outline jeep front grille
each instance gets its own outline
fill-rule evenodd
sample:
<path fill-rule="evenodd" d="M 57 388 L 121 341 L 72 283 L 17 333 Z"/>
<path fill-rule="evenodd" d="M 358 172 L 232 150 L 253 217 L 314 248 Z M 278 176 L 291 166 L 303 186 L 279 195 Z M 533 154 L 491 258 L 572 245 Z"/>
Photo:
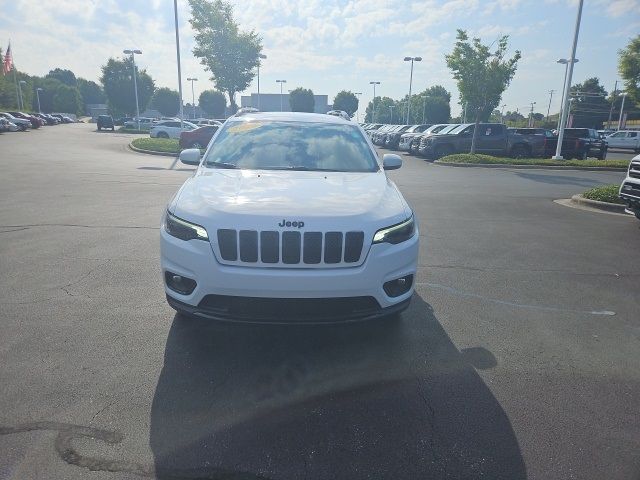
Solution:
<path fill-rule="evenodd" d="M 280 265 L 284 267 L 320 265 L 331 266 L 352 266 L 358 263 L 363 255 L 364 237 L 364 232 L 360 231 L 339 232 L 335 231 L 324 232 L 276 231 L 267 231 L 224 229 L 218 229 L 217 234 L 217 245 L 220 257 L 224 263 L 237 264 L 254 264 L 267 267 Z"/>

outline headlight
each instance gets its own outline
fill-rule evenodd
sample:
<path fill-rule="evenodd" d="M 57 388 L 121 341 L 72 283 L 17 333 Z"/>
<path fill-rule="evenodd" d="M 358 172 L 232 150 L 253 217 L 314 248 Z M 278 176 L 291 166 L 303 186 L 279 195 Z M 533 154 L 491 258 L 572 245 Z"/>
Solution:
<path fill-rule="evenodd" d="M 173 215 L 167 210 L 164 220 L 163 225 L 168 234 L 183 240 L 189 240 L 196 239 L 208 241 L 208 235 L 206 229 L 202 226 L 185 221 Z"/>
<path fill-rule="evenodd" d="M 408 240 L 415 234 L 415 223 L 413 215 L 410 218 L 399 224 L 382 229 L 377 231 L 374 236 L 373 243 L 384 243 L 397 244 Z"/>

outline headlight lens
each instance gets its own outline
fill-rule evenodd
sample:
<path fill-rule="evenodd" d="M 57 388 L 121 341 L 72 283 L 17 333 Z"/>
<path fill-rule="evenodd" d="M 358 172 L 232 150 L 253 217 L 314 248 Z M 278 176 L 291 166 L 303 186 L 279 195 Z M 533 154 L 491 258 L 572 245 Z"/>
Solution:
<path fill-rule="evenodd" d="M 416 233 L 414 217 L 412 214 L 410 218 L 399 224 L 378 230 L 374 236 L 373 243 L 384 243 L 397 244 L 408 240 Z"/>
<path fill-rule="evenodd" d="M 168 210 L 165 215 L 164 224 L 165 229 L 170 235 L 183 240 L 190 240 L 195 239 L 208 241 L 209 239 L 206 229 L 199 225 L 188 222 L 173 215 Z"/>

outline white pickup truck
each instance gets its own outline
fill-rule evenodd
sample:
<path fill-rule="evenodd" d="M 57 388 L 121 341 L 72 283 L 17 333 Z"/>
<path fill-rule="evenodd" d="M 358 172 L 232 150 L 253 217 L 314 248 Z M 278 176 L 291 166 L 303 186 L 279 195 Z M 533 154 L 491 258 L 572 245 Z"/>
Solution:
<path fill-rule="evenodd" d="M 606 137 L 606 141 L 608 148 L 619 149 L 629 149 L 633 150 L 637 153 L 640 153 L 640 131 L 625 130 L 621 130 Z"/>
<path fill-rule="evenodd" d="M 636 216 L 640 221 L 640 154 L 632 159 L 627 172 L 627 176 L 620 187 L 619 194 L 620 198 L 627 204 L 628 210 Z"/>

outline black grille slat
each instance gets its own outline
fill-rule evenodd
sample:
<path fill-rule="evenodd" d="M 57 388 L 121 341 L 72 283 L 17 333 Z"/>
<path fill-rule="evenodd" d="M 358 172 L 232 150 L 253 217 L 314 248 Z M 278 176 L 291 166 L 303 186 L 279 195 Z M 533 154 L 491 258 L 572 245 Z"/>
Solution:
<path fill-rule="evenodd" d="M 300 263 L 301 249 L 301 236 L 300 232 L 287 231 L 282 233 L 282 261 L 286 264 L 295 264 Z"/>
<path fill-rule="evenodd" d="M 364 239 L 364 232 L 347 232 L 345 236 L 345 241 L 344 262 L 350 263 L 357 262 L 360 258 L 362 250 Z"/>
<path fill-rule="evenodd" d="M 304 263 L 309 264 L 319 264 L 321 260 L 322 250 L 322 232 L 305 232 L 304 235 L 304 240 L 303 259 Z"/>
<path fill-rule="evenodd" d="M 238 257 L 237 246 L 237 237 L 236 230 L 230 229 L 219 229 L 217 233 L 219 247 L 221 256 L 223 260 L 230 261 L 237 261 Z"/>
<path fill-rule="evenodd" d="M 275 231 L 264 231 L 260 233 L 261 253 L 261 261 L 264 263 L 278 263 L 279 259 L 280 244 L 279 239 L 279 232 Z"/>
<path fill-rule="evenodd" d="M 325 234 L 325 238 L 324 259 L 325 263 L 330 264 L 340 263 L 342 256 L 342 240 L 343 236 L 342 232 L 328 232 Z"/>
<path fill-rule="evenodd" d="M 255 263 L 258 259 L 258 232 L 250 230 L 241 230 L 239 233 L 239 241 L 240 259 L 242 262 Z"/>

